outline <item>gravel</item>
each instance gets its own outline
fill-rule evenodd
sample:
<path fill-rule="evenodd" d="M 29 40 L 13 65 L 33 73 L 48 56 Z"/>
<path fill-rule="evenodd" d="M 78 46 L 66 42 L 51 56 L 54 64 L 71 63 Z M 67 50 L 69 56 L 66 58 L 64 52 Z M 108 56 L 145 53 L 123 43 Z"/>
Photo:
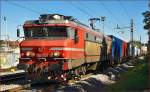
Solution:
<path fill-rule="evenodd" d="M 81 79 L 80 81 L 76 81 L 75 83 L 72 83 L 67 86 L 60 87 L 53 90 L 52 89 L 54 88 L 47 88 L 39 89 L 23 90 L 19 92 L 40 92 L 38 91 L 42 92 L 46 91 L 53 92 L 105 92 L 105 87 L 109 85 L 114 84 L 116 80 L 120 74 L 120 73 L 127 72 L 129 68 L 135 67 L 130 63 L 126 63 L 128 64 L 123 64 L 119 66 L 112 68 L 106 69 L 108 70 L 104 73 L 106 74 L 102 74 L 90 75 L 86 77 Z M 20 87 L 20 85 L 11 84 L 9 85 L 3 84 L 5 85 L 0 85 L 0 91 L 3 91 L 15 88 Z"/>
<path fill-rule="evenodd" d="M 121 65 L 127 68 L 133 68 L 134 66 L 126 64 L 123 64 Z"/>
<path fill-rule="evenodd" d="M 59 92 L 99 92 L 101 89 L 101 91 L 104 90 L 105 86 L 108 85 L 115 83 L 115 81 L 113 81 L 109 78 L 110 77 L 104 74 L 98 74 L 96 75 L 92 75 L 80 80 L 80 81 L 77 82 L 62 89 L 56 91 Z"/>
<path fill-rule="evenodd" d="M 6 91 L 12 89 L 18 88 L 22 86 L 21 85 L 11 84 L 8 85 L 2 84 L 0 86 L 0 91 Z"/>

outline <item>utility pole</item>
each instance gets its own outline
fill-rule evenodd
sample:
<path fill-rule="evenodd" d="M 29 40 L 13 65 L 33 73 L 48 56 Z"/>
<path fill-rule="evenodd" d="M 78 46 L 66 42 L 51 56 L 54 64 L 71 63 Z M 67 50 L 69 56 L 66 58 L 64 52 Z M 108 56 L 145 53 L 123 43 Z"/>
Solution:
<path fill-rule="evenodd" d="M 133 37 L 134 25 L 133 27 L 134 24 L 133 19 L 131 19 L 130 24 L 130 26 L 126 27 L 119 27 L 117 24 L 117 28 L 113 28 L 116 29 L 125 29 L 129 28 L 131 32 L 131 41 L 130 39 L 131 45 L 131 53 L 132 59 L 133 61 L 134 51 L 133 53 L 134 49 L 133 42 Z"/>
<path fill-rule="evenodd" d="M 140 37 L 140 56 L 142 53 L 141 51 L 142 47 L 141 36 Z"/>
<path fill-rule="evenodd" d="M 133 42 L 133 19 L 131 19 L 131 28 L 130 26 L 131 30 L 131 41 L 132 47 L 131 47 L 132 49 L 131 53 L 132 51 L 132 59 L 134 55 L 134 51 L 133 53 L 134 49 Z"/>
<path fill-rule="evenodd" d="M 6 35 L 2 35 L 0 31 L 0 37 L 5 36 L 6 36 L 6 40 L 4 41 L 6 41 L 6 45 L 8 50 L 10 49 L 9 46 L 9 35 L 7 31 L 7 19 L 5 15 L 3 18 L 3 19 L 5 23 L 5 25 Z"/>
<path fill-rule="evenodd" d="M 143 18 L 144 24 L 143 28 L 148 31 L 148 38 L 149 36 L 148 44 L 147 49 L 148 47 L 148 52 L 146 57 L 148 57 L 148 66 L 150 67 L 150 25 L 149 27 L 150 23 L 150 10 L 149 12 L 150 8 L 150 0 L 149 0 L 148 7 L 149 7 L 147 11 L 143 12 L 144 20 Z M 149 81 L 150 79 L 150 68 L 149 69 Z M 146 90 L 150 92 L 150 87 L 149 90 Z M 150 81 L 149 83 L 149 88 L 150 86 Z"/>

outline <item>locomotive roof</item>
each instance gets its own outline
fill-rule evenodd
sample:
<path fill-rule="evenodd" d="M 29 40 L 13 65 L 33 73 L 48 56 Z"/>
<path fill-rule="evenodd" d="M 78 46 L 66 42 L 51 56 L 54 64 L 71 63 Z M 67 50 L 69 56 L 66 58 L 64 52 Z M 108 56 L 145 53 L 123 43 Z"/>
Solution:
<path fill-rule="evenodd" d="M 38 25 L 45 24 L 43 25 L 54 24 L 70 24 L 68 23 L 75 25 L 73 26 L 78 26 L 83 28 L 87 30 L 89 32 L 91 32 L 95 34 L 100 36 L 104 34 L 102 32 L 98 30 L 94 30 L 92 29 L 87 25 L 86 25 L 78 20 L 74 18 L 71 16 L 66 16 L 59 14 L 43 14 L 41 15 L 40 16 L 39 20 L 31 20 L 25 21 L 24 25 L 26 26 L 33 25 Z M 58 18 L 58 19 L 54 19 L 56 18 Z M 55 18 L 54 17 L 55 15 Z"/>

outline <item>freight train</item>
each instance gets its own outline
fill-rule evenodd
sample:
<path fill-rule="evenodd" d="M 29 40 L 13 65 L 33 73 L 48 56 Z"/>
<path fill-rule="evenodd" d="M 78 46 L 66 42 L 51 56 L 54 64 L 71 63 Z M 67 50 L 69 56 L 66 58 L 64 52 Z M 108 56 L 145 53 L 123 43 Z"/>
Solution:
<path fill-rule="evenodd" d="M 24 70 L 28 73 L 29 79 L 33 80 L 37 80 L 45 78 L 53 79 L 58 80 L 63 80 L 65 81 L 71 78 L 80 77 L 80 75 L 85 75 L 88 70 L 97 71 L 104 69 L 111 65 L 117 64 L 122 62 L 129 56 L 128 51 L 128 43 L 112 35 L 107 36 L 103 35 L 99 30 L 99 32 L 92 29 L 91 28 L 75 19 L 71 16 L 66 16 L 58 14 L 44 14 L 40 16 L 38 20 L 30 20 L 25 22 L 23 26 L 24 32 L 24 40 L 20 42 L 20 56 L 19 61 L 18 68 Z M 19 38 L 20 31 L 21 30 L 17 29 L 17 35 Z"/>

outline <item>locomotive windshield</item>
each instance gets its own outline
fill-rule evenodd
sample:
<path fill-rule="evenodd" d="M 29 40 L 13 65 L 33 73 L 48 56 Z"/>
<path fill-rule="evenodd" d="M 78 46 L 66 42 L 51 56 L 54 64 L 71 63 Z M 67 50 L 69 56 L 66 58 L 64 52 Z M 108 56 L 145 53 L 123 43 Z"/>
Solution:
<path fill-rule="evenodd" d="M 32 27 L 24 28 L 25 37 L 28 38 L 66 38 L 67 36 L 67 27 L 60 27 L 56 26 L 58 27 Z"/>

